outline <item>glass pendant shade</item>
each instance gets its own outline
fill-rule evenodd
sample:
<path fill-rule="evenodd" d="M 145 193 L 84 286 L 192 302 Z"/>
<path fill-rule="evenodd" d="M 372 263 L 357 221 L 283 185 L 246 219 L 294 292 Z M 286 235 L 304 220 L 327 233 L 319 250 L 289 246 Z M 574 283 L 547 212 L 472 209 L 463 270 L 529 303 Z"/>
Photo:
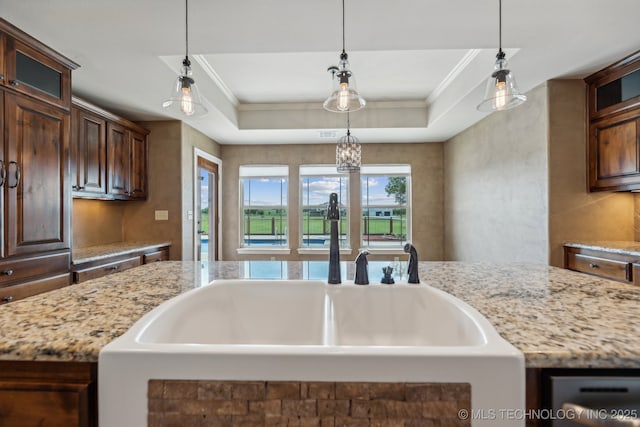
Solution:
<path fill-rule="evenodd" d="M 171 97 L 163 102 L 163 107 L 170 111 L 188 116 L 197 116 L 207 113 L 206 107 L 202 104 L 198 89 L 192 76 L 192 72 L 188 58 L 184 59 L 181 74 L 177 79 Z"/>
<path fill-rule="evenodd" d="M 356 137 L 353 137 L 348 130 L 346 135 L 339 139 L 336 148 L 336 161 L 337 171 L 341 173 L 352 173 L 360 171 L 361 159 L 361 145 Z"/>
<path fill-rule="evenodd" d="M 480 111 L 487 112 L 505 110 L 515 107 L 526 101 L 526 96 L 520 93 L 513 75 L 507 67 L 507 61 L 505 60 L 503 52 L 499 52 L 494 69 L 494 71 L 488 79 L 483 101 L 476 107 Z"/>
<path fill-rule="evenodd" d="M 323 108 L 331 112 L 343 113 L 356 111 L 361 109 L 366 106 L 366 101 L 358 94 L 355 77 L 349 69 L 349 64 L 346 58 L 347 54 L 343 52 L 341 56 L 340 67 L 329 67 L 334 74 L 332 88 L 330 96 L 324 101 Z"/>

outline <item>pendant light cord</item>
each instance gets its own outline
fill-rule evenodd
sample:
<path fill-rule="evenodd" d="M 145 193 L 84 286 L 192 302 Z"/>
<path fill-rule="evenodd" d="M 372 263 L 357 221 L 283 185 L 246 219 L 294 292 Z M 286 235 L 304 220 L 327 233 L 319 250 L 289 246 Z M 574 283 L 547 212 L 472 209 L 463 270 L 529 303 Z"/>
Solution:
<path fill-rule="evenodd" d="M 502 8 L 501 3 L 502 5 L 502 0 L 499 0 L 499 48 L 498 53 L 496 56 L 497 60 L 501 61 L 505 59 L 505 54 L 502 49 L 502 43 L 501 45 L 502 35 Z"/>
<path fill-rule="evenodd" d="M 188 0 L 185 0 L 185 53 L 186 51 L 185 58 L 189 59 L 188 58 L 188 45 L 189 47 L 188 40 Z"/>
<path fill-rule="evenodd" d="M 342 36 L 343 52 L 345 52 L 345 0 L 342 0 Z"/>
<path fill-rule="evenodd" d="M 350 118 L 349 111 L 347 111 L 347 136 L 350 136 Z"/>
<path fill-rule="evenodd" d="M 501 0 L 499 0 L 499 48 L 500 52 L 502 50 L 501 41 L 502 35 L 501 37 L 502 31 L 502 26 L 501 21 L 502 23 L 501 14 L 502 9 L 501 6 Z"/>

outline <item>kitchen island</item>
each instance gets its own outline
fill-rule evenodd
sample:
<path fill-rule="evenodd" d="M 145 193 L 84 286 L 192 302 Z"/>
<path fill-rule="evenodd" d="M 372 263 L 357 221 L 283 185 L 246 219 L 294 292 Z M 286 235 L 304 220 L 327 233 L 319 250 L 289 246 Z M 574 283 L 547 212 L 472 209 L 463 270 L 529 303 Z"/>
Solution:
<path fill-rule="evenodd" d="M 472 306 L 487 318 L 500 335 L 524 353 L 529 376 L 543 368 L 640 368 L 640 314 L 638 307 L 640 300 L 640 288 L 554 267 L 525 264 L 498 264 L 443 262 L 421 262 L 418 267 L 421 283 L 449 292 Z M 220 262 L 209 264 L 170 261 L 145 265 L 126 271 L 29 298 L 0 307 L 0 327 L 3 331 L 0 346 L 0 360 L 24 362 L 67 362 L 85 364 L 89 370 L 94 369 L 101 348 L 125 332 L 143 315 L 163 302 L 192 289 L 206 285 L 216 279 L 250 278 L 321 279 L 324 262 L 290 262 L 268 261 Z M 343 262 L 344 278 L 353 278 L 353 263 Z M 374 284 L 380 272 L 370 268 L 370 276 Z M 397 272 L 406 269 L 406 264 L 395 265 Z"/>

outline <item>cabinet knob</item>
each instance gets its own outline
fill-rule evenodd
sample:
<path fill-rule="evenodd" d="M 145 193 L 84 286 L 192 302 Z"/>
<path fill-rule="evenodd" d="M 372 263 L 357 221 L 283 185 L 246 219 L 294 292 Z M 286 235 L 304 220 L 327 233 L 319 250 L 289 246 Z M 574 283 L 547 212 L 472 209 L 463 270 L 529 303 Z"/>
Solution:
<path fill-rule="evenodd" d="M 592 268 L 599 268 L 599 266 L 597 264 L 593 263 L 589 263 L 589 267 Z"/>
<path fill-rule="evenodd" d="M 0 81 L 3 81 L 4 79 L 4 74 L 0 74 Z"/>
<path fill-rule="evenodd" d="M 11 269 L 6 270 L 2 271 L 2 275 L 6 276 L 10 276 L 15 272 Z"/>
<path fill-rule="evenodd" d="M 2 298 L 2 301 L 6 303 L 11 302 L 13 301 L 13 297 L 11 296 L 6 296 Z"/>
<path fill-rule="evenodd" d="M 16 80 L 10 80 L 9 82 L 11 86 L 17 87 L 19 86 L 19 82 Z"/>

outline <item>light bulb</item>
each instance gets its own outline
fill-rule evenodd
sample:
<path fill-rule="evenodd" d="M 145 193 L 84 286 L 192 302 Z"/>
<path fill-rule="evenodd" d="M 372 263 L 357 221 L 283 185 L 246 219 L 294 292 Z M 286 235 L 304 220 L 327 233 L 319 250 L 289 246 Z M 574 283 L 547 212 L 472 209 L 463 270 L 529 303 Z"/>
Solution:
<path fill-rule="evenodd" d="M 192 96 L 190 87 L 182 87 L 182 92 L 180 98 L 180 109 L 183 114 L 190 116 L 195 113 L 195 107 Z"/>
<path fill-rule="evenodd" d="M 349 87 L 347 82 L 341 82 L 340 85 L 340 90 L 337 97 L 337 106 L 338 110 L 343 111 L 347 111 L 349 108 Z"/>
<path fill-rule="evenodd" d="M 507 102 L 507 91 L 506 82 L 499 79 L 497 79 L 496 84 L 496 88 L 494 104 L 495 109 L 500 110 L 506 106 Z"/>

